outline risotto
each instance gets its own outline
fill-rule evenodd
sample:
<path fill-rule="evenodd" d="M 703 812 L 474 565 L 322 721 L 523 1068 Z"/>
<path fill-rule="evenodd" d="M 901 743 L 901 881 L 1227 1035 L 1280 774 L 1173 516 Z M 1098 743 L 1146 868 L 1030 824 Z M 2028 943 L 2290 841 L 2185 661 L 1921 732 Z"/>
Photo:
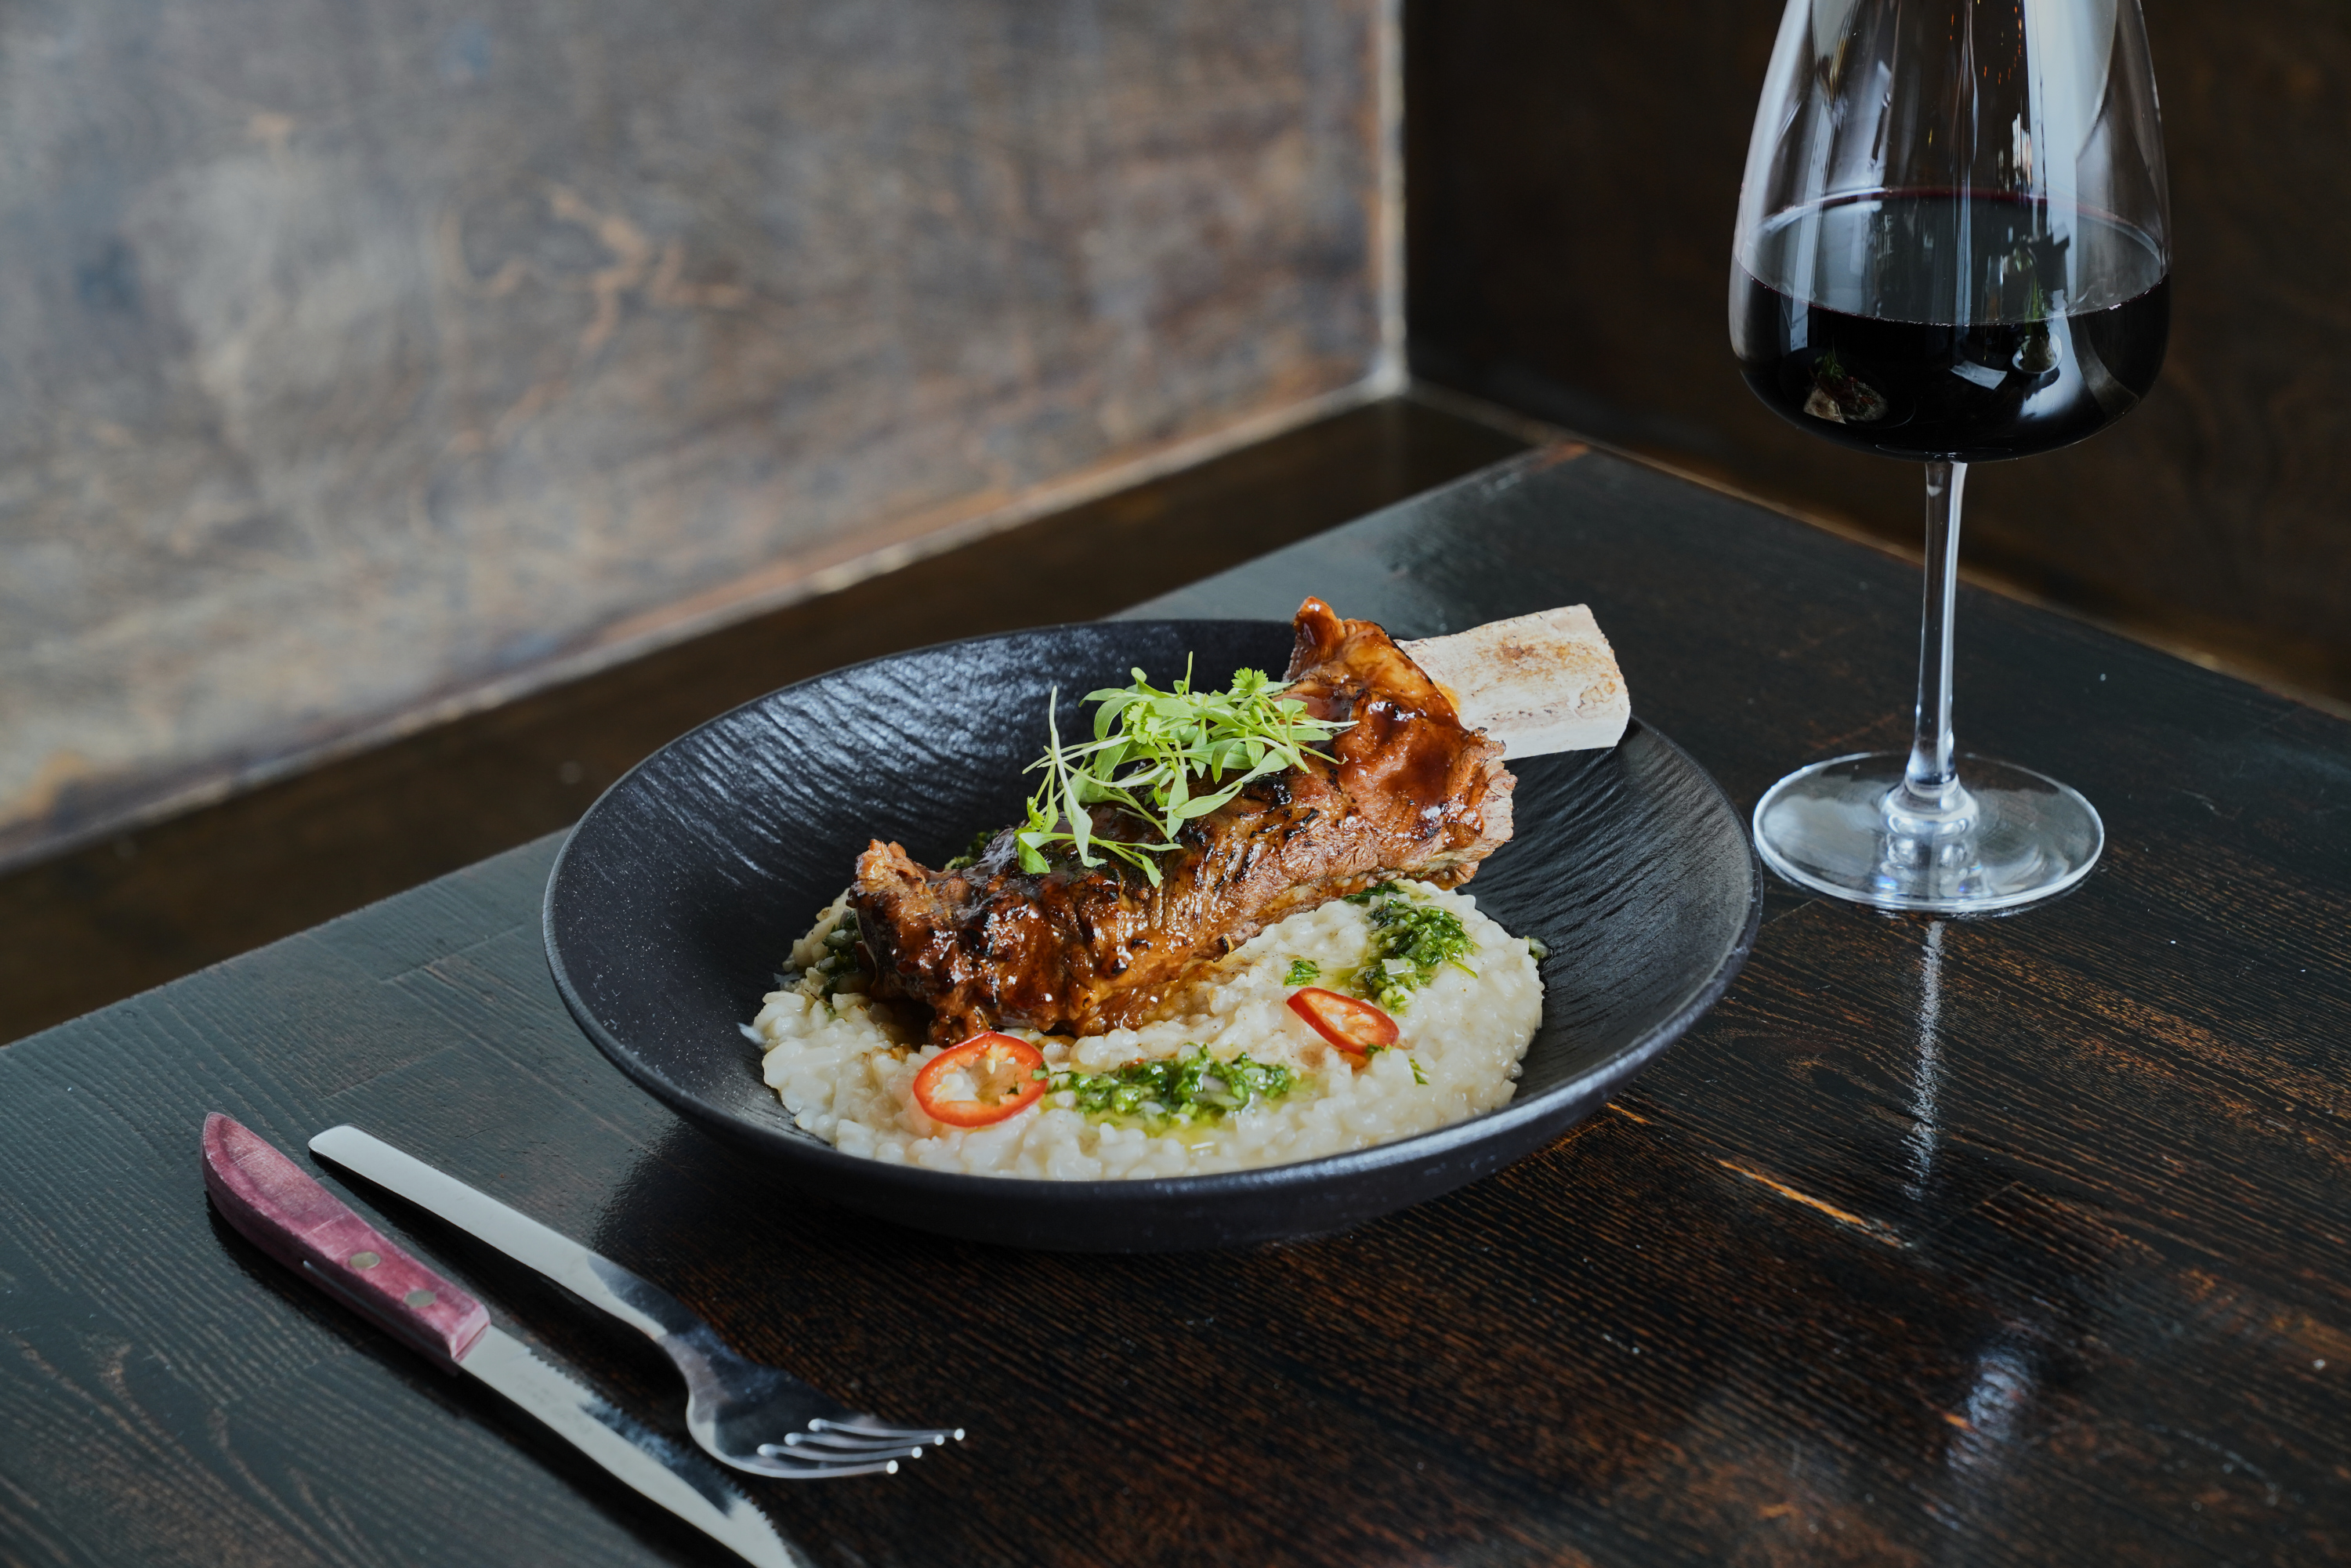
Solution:
<path fill-rule="evenodd" d="M 1406 881 L 1378 896 L 1332 902 L 1270 926 L 1172 997 L 1158 1021 L 1075 1040 L 1013 1030 L 1042 1053 L 1048 1088 L 1033 1104 L 994 1124 L 963 1128 L 933 1121 L 914 1097 L 915 1076 L 940 1053 L 861 994 L 844 894 L 794 947 L 784 981 L 746 1030 L 764 1052 L 763 1075 L 799 1126 L 852 1155 L 943 1171 L 1019 1177 L 1085 1180 L 1188 1176 L 1303 1160 L 1401 1139 L 1506 1103 L 1541 1017 L 1541 988 L 1531 946 L 1477 911 L 1475 898 Z M 1395 1043 L 1361 1054 L 1335 1049 L 1289 1004 L 1304 984 L 1379 998 L 1395 1015 Z M 1395 930 L 1436 923 L 1452 931 L 1458 919 L 1457 958 L 1418 968 L 1394 956 Z"/>

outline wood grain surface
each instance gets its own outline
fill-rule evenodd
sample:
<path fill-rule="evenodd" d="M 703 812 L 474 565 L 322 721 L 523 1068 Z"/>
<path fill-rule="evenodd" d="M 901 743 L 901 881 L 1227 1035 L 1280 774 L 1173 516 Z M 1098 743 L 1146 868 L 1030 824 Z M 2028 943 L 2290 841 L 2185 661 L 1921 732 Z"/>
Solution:
<path fill-rule="evenodd" d="M 207 1214 L 194 1157 L 203 1112 L 225 1109 L 287 1148 L 343 1119 L 381 1133 L 673 1288 L 738 1343 L 881 1414 L 965 1422 L 970 1438 L 884 1481 L 754 1489 L 780 1528 L 824 1564 L 2318 1563 L 2351 1556 L 2351 1299 L 2342 1265 L 2350 1228 L 2351 726 L 2047 613 L 1970 591 L 1959 621 L 1961 740 L 2066 778 L 2105 812 L 2108 858 L 2071 897 L 1993 922 L 1894 920 L 1780 890 L 1740 981 L 1682 1044 L 1579 1133 L 1486 1182 L 1343 1236 L 1247 1252 L 1124 1259 L 1008 1252 L 888 1228 L 789 1189 L 634 1092 L 576 1035 L 550 991 L 536 925 L 549 840 L 0 1051 L 0 1561 L 26 1564 L 716 1563 L 705 1543 L 602 1488 L 545 1438 L 300 1288 Z M 1537 454 L 1144 607 L 1149 613 L 1284 613 L 1308 588 L 1413 635 L 1563 601 L 1589 601 L 1616 646 L 1639 714 L 1686 745 L 1744 803 L 1789 766 L 1905 734 L 1917 585 L 1889 559 L 1628 462 L 1563 446 Z M 661 1363 L 504 1264 L 389 1199 L 357 1204 L 543 1346 L 674 1429 L 683 1397 Z"/>
<path fill-rule="evenodd" d="M 1781 5 L 1770 0 L 1694 0 L 1632 6 L 1569 0 L 1413 1 L 1406 7 L 1409 322 L 1414 371 L 1916 548 L 1923 497 L 1917 466 L 1832 448 L 1784 422 L 1748 392 L 1729 349 L 1725 309 L 1738 183 Z M 2020 462 L 1977 465 L 1970 485 L 1963 552 L 1970 566 L 2044 597 L 2282 682 L 2351 702 L 2351 314 L 2343 260 L 2351 242 L 2351 9 L 2326 0 L 2144 1 L 2163 115 L 2174 205 L 2174 322 L 2160 383 L 2138 411 L 2084 445 Z"/>

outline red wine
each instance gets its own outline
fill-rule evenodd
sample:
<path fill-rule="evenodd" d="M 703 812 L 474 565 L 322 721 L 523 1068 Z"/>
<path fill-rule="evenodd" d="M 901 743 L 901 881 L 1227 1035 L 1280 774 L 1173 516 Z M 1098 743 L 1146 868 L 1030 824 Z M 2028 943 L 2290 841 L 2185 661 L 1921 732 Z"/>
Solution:
<path fill-rule="evenodd" d="M 1748 384 L 1774 410 L 1813 434 L 1849 446 L 1906 459 L 1978 462 L 2027 455 L 2081 441 L 2127 412 L 2153 387 L 2168 336 L 2168 281 L 2159 249 L 2135 230 L 2074 210 L 2053 214 L 2039 203 L 1935 193 L 1876 195 L 1804 209 L 1766 227 L 1734 276 L 1733 339 Z"/>

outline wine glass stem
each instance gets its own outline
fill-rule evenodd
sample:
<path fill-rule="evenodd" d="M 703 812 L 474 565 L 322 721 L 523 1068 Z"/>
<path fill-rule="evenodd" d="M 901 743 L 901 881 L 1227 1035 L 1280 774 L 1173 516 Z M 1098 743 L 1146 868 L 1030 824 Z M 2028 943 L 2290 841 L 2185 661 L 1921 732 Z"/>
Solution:
<path fill-rule="evenodd" d="M 1925 561 L 1920 667 L 1913 743 L 1907 766 L 1902 804 L 1911 812 L 1939 815 L 1959 809 L 1963 799 L 1956 775 L 1952 723 L 1952 653 L 1960 517 L 1967 466 L 1964 463 L 1935 462 L 1928 464 Z"/>

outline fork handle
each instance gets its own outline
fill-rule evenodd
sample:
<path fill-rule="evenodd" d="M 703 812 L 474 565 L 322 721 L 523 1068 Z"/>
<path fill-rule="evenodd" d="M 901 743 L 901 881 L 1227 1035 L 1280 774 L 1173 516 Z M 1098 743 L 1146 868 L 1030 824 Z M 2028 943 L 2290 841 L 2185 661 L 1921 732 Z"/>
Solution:
<path fill-rule="evenodd" d="M 311 1152 L 418 1206 L 551 1281 L 670 1350 L 723 1351 L 708 1323 L 672 1295 L 626 1268 L 374 1136 L 345 1124 L 320 1133 L 308 1141 Z"/>

